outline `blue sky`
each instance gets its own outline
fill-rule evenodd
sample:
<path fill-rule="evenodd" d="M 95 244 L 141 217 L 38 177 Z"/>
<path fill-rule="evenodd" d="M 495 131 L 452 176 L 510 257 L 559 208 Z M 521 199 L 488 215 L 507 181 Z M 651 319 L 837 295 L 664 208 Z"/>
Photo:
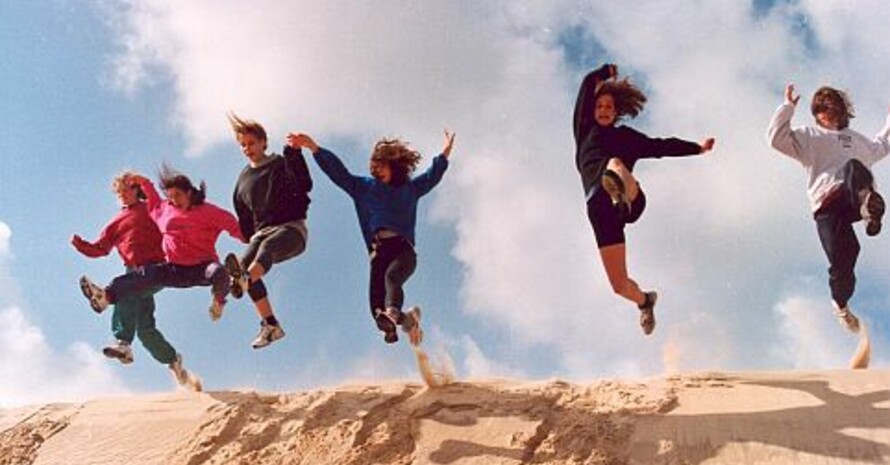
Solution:
<path fill-rule="evenodd" d="M 828 82 L 850 90 L 859 111 L 853 127 L 870 136 L 882 126 L 890 99 L 881 59 L 889 50 L 860 31 L 881 31 L 888 14 L 879 2 L 862 2 L 855 11 L 843 2 L 719 2 L 694 8 L 694 2 L 642 2 L 651 20 L 630 32 L 628 6 L 578 1 L 433 5 L 392 1 L 357 7 L 347 2 L 312 3 L 268 2 L 256 10 L 233 2 L 44 1 L 0 3 L 0 99 L 4 110 L 0 118 L 0 220 L 11 233 L 0 249 L 1 372 L 0 393 L 7 404 L 170 389 L 169 375 L 136 343 L 136 363 L 125 368 L 103 359 L 98 349 L 110 340 L 110 315 L 94 316 L 75 283 L 82 273 L 105 283 L 122 269 L 117 256 L 88 260 L 68 245 L 72 233 L 93 239 L 118 208 L 108 185 L 113 175 L 128 167 L 152 176 L 163 161 L 208 184 L 210 201 L 230 209 L 233 184 L 244 162 L 224 120 L 227 109 L 265 123 L 274 149 L 288 130 L 304 130 L 341 155 L 354 172 L 365 172 L 369 146 L 384 134 L 404 136 L 430 158 L 440 149 L 442 127 L 457 131 L 453 163 L 442 184 L 420 204 L 418 227 L 419 268 L 407 287 L 408 301 L 424 306 L 430 351 L 441 360 L 447 354 L 461 377 L 590 378 L 653 375 L 672 370 L 818 368 L 842 367 L 854 344 L 831 318 L 822 254 L 807 210 L 803 169 L 767 148 L 763 133 L 787 79 L 797 82 L 805 100 L 816 86 Z M 259 322 L 247 301 L 231 302 L 220 324 L 207 318 L 207 289 L 169 290 L 158 295 L 158 325 L 210 389 L 249 388 L 285 390 L 348 382 L 417 377 L 409 348 L 384 346 L 366 311 L 367 262 L 351 202 L 308 160 L 315 182 L 310 211 L 310 239 L 307 254 L 275 268 L 266 283 L 288 337 L 261 352 L 249 348 Z M 573 160 L 570 121 L 575 89 L 586 68 L 611 60 L 645 88 L 651 100 L 643 116 L 630 124 L 652 135 L 675 135 L 694 140 L 716 135 L 718 150 L 706 159 L 641 164 L 638 172 L 652 200 L 644 221 L 628 233 L 631 273 L 661 292 L 664 315 L 655 338 L 640 336 L 632 309 L 609 291 L 586 220 Z M 877 349 L 874 366 L 887 367 L 880 343 L 888 341 L 886 236 L 863 241 L 855 308 L 870 322 Z M 219 253 L 241 250 L 237 242 L 222 237 Z M 875 169 L 879 182 L 889 178 L 887 166 Z M 811 122 L 801 110 L 795 124 Z"/>

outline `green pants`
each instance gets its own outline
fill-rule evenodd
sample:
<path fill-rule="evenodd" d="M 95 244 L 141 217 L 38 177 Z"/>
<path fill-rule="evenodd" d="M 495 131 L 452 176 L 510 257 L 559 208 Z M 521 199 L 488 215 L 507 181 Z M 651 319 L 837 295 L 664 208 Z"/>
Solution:
<path fill-rule="evenodd" d="M 112 332 L 117 339 L 131 344 L 136 335 L 148 352 L 159 362 L 165 364 L 172 363 L 176 357 L 176 351 L 157 328 L 154 315 L 155 307 L 154 294 L 162 288 L 154 288 L 146 292 L 128 297 L 115 304 L 112 317 Z"/>

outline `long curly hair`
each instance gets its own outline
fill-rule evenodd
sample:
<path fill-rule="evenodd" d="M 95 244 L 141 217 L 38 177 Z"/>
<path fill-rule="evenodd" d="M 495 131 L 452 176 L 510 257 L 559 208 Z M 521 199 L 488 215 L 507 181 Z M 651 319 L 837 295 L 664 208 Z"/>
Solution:
<path fill-rule="evenodd" d="M 417 167 L 422 157 L 420 153 L 410 147 L 407 142 L 397 138 L 383 138 L 375 144 L 371 157 L 372 162 L 389 164 L 392 174 L 391 184 L 397 186 L 404 184 L 410 179 L 411 174 Z"/>
<path fill-rule="evenodd" d="M 199 187 L 195 187 L 191 180 L 185 175 L 166 164 L 162 164 L 159 173 L 159 184 L 164 189 L 176 188 L 181 190 L 189 196 L 191 206 L 197 206 L 203 204 L 206 198 L 206 183 L 202 180 Z"/>
<path fill-rule="evenodd" d="M 630 82 L 628 78 L 622 78 L 624 79 L 604 82 L 596 89 L 595 96 L 596 100 L 603 95 L 611 95 L 614 101 L 616 113 L 616 122 L 628 116 L 632 119 L 636 117 L 643 111 L 647 98 L 640 89 Z"/>
<path fill-rule="evenodd" d="M 855 118 L 853 105 L 845 92 L 828 86 L 823 86 L 816 91 L 812 99 L 811 106 L 811 113 L 815 117 L 817 113 L 826 112 L 830 114 L 836 118 L 838 122 L 838 129 L 844 129 L 848 127 L 850 119 Z"/>

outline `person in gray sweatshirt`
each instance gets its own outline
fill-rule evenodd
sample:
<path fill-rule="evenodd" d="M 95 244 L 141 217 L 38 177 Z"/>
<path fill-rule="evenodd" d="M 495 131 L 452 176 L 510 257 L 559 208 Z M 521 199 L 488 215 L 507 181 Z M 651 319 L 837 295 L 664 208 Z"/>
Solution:
<path fill-rule="evenodd" d="M 812 99 L 811 112 L 816 122 L 815 126 L 791 127 L 791 120 L 800 97 L 795 95 L 793 83 L 785 88 L 785 101 L 777 109 L 770 122 L 767 138 L 771 147 L 801 163 L 808 174 L 808 194 L 820 241 L 829 262 L 829 283 L 835 314 L 848 330 L 857 333 L 860 327 L 859 321 L 850 308 L 849 302 L 854 292 L 856 279 L 854 269 L 861 248 L 852 224 L 862 220 L 866 223 L 865 230 L 868 237 L 880 234 L 885 205 L 883 198 L 878 194 L 870 167 L 890 153 L 890 114 L 879 133 L 872 140 L 849 128 L 849 122 L 854 116 L 853 107 L 845 92 L 826 86 L 817 90 Z"/>

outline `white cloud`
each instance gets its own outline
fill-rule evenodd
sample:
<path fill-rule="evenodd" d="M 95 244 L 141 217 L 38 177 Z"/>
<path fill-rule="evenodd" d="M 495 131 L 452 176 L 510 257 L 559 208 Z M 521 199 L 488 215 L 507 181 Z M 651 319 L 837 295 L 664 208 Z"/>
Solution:
<path fill-rule="evenodd" d="M 83 343 L 75 343 L 63 351 L 56 351 L 47 343 L 40 328 L 30 323 L 22 310 L 16 306 L 0 310 L 0 381 L 0 407 L 7 407 L 50 402 L 65 402 L 78 401 L 127 392 L 122 382 L 111 370 L 107 361 L 96 351 Z"/>
<path fill-rule="evenodd" d="M 778 348 L 778 355 L 788 361 L 796 369 L 844 368 L 855 350 L 858 339 L 847 332 L 839 323 L 832 312 L 832 307 L 828 302 L 797 296 L 791 296 L 781 301 L 774 307 L 774 311 L 779 317 L 781 331 L 785 338 L 786 344 Z"/>
<path fill-rule="evenodd" d="M 453 253 L 465 269 L 462 291 L 465 313 L 509 330 L 521 351 L 542 346 L 552 349 L 565 372 L 578 378 L 602 373 L 647 374 L 676 366 L 688 369 L 774 367 L 783 362 L 770 357 L 776 346 L 784 346 L 790 333 L 778 329 L 785 313 L 770 311 L 796 284 L 800 273 L 824 273 L 825 263 L 807 210 L 803 169 L 766 147 L 764 129 L 787 80 L 795 80 L 804 95 L 826 80 L 845 81 L 856 87 L 863 133 L 875 129 L 889 97 L 880 82 L 887 45 L 858 30 L 880 30 L 890 17 L 881 3 L 809 2 L 780 4 L 765 12 L 755 12 L 751 3 L 726 0 L 711 2 L 574 2 L 406 3 L 394 0 L 357 5 L 349 1 L 267 3 L 261 9 L 231 2 L 153 0 L 131 4 L 109 15 L 123 45 L 117 72 L 130 89 L 157 78 L 168 79 L 176 94 L 176 119 L 196 155 L 230 138 L 223 116 L 228 108 L 263 121 L 277 135 L 288 129 L 307 129 L 323 142 L 339 134 L 367 140 L 392 132 L 412 139 L 420 148 L 438 147 L 441 127 L 448 125 L 459 132 L 452 170 L 437 192 L 434 214 L 453 225 L 458 238 Z M 595 248 L 574 166 L 570 125 L 574 92 L 582 74 L 567 62 L 560 33 L 571 26 L 582 27 L 611 60 L 643 86 L 651 99 L 642 118 L 629 124 L 653 135 L 674 135 L 695 140 L 716 135 L 718 150 L 704 158 L 643 161 L 636 170 L 649 197 L 649 208 L 641 222 L 629 228 L 629 267 L 642 286 L 660 290 L 659 330 L 651 339 L 640 336 L 635 308 L 611 294 Z M 470 339 L 468 369 L 483 372 L 497 366 Z M 868 247 L 879 249 L 888 240 L 884 236 Z M 635 23 L 645 11 L 645 28 Z M 803 110 L 795 122 L 809 122 Z"/>
<path fill-rule="evenodd" d="M 10 241 L 12 234 L 10 227 L 4 222 L 0 221 L 0 259 L 8 257 L 10 253 Z"/>

